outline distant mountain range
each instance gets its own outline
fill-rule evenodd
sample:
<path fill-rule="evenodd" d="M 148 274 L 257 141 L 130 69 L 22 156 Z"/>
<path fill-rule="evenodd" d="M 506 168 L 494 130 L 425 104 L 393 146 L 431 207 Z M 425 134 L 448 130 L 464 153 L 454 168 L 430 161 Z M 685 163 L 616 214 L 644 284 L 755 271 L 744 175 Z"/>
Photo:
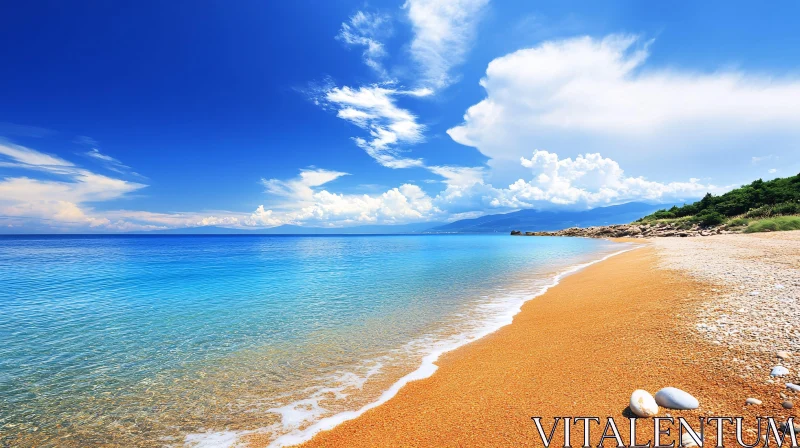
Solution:
<path fill-rule="evenodd" d="M 522 210 L 510 213 L 489 215 L 478 218 L 461 220 L 446 224 L 431 222 L 400 225 L 371 225 L 340 228 L 305 227 L 285 225 L 267 229 L 250 230 L 215 227 L 196 227 L 134 233 L 155 234 L 223 234 L 276 235 L 287 234 L 298 235 L 405 234 L 480 233 L 507 233 L 512 230 L 531 231 L 558 230 L 575 226 L 579 227 L 629 223 L 664 208 L 669 208 L 673 204 L 651 204 L 639 202 L 632 202 L 624 204 L 581 211 L 552 211 Z"/>
<path fill-rule="evenodd" d="M 421 233 L 435 226 L 439 226 L 444 223 L 426 222 L 400 225 L 371 225 L 337 228 L 305 227 L 290 225 L 284 225 L 272 228 L 255 230 L 239 229 L 232 229 L 212 226 L 184 228 L 142 232 L 134 232 L 141 234 L 204 234 L 208 235 L 215 234 L 258 235 L 334 235 L 363 234 L 406 234 Z"/>
<path fill-rule="evenodd" d="M 661 209 L 668 208 L 673 204 L 651 204 L 639 202 L 631 202 L 626 204 L 604 207 L 600 207 L 583 211 L 550 211 L 524 210 L 503 214 L 488 215 L 478 218 L 461 220 L 429 229 L 425 233 L 507 233 L 513 230 L 528 231 L 552 231 L 577 226 L 581 227 L 629 223 Z"/>

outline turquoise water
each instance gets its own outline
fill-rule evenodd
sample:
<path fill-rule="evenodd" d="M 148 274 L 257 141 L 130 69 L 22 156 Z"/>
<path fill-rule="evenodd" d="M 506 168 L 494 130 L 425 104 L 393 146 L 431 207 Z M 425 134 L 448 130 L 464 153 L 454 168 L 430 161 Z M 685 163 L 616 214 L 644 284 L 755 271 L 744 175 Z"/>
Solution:
<path fill-rule="evenodd" d="M 445 236 L 331 236 L 317 237 L 243 236 L 0 237 L 0 446 L 126 446 L 183 445 L 185 441 L 210 445 L 227 445 L 231 436 L 255 429 L 277 436 L 302 430 L 322 418 L 362 406 L 376 399 L 402 376 L 418 368 L 423 358 L 434 350 L 473 337 L 506 321 L 518 306 L 564 269 L 622 249 L 619 244 L 589 239 L 451 235 Z"/>

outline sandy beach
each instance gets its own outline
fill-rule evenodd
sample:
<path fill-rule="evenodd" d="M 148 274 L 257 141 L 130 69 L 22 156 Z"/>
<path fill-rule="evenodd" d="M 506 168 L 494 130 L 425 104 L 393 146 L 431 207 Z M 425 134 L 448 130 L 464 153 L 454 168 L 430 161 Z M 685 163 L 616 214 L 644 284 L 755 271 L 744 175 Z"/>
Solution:
<path fill-rule="evenodd" d="M 747 442 L 755 441 L 755 416 L 794 417 L 794 409 L 784 409 L 780 403 L 795 399 L 795 393 L 786 389 L 784 383 L 796 380 L 793 358 L 783 361 L 775 357 L 775 349 L 792 351 L 794 313 L 777 313 L 766 327 L 752 334 L 770 343 L 756 344 L 740 333 L 750 326 L 760 326 L 759 319 L 773 303 L 796 302 L 800 231 L 760 235 L 727 235 L 704 238 L 652 240 L 640 248 L 586 268 L 525 305 L 512 324 L 476 342 L 444 355 L 437 363 L 440 368 L 432 377 L 409 384 L 387 403 L 337 427 L 317 434 L 305 447 L 334 447 L 543 446 L 531 417 L 540 415 L 547 429 L 555 416 L 595 416 L 615 418 L 626 441 L 630 412 L 627 408 L 632 390 L 643 389 L 653 393 L 666 386 L 681 388 L 699 399 L 700 409 L 689 411 L 660 410 L 660 415 L 682 416 L 696 424 L 699 416 L 745 416 Z M 770 368 L 783 363 L 792 372 L 785 378 L 770 378 Z M 637 428 L 644 442 L 653 437 L 652 423 Z M 709 331 L 710 322 L 724 319 L 728 329 Z M 581 444 L 582 426 L 572 429 L 574 446 Z M 257 448 L 269 444 L 254 435 L 247 442 Z M 761 399 L 762 405 L 745 406 L 746 398 Z M 706 441 L 715 440 L 713 426 L 706 430 Z M 734 307 L 738 318 L 730 318 L 724 309 Z M 603 430 L 594 425 L 592 444 Z M 553 443 L 560 444 L 563 439 L 559 429 Z M 734 426 L 726 425 L 725 434 L 733 434 Z"/>

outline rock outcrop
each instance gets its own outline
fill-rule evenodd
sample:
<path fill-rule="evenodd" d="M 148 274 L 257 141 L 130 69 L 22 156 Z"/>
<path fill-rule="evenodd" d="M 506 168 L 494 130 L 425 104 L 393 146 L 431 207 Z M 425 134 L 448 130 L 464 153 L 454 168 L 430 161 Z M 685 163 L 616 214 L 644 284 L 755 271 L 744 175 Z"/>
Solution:
<path fill-rule="evenodd" d="M 713 227 L 701 227 L 697 225 L 687 226 L 683 224 L 662 223 L 648 224 L 633 223 L 607 226 L 596 226 L 584 228 L 573 227 L 557 231 L 524 232 L 524 236 L 564 236 L 598 238 L 618 238 L 622 237 L 637 238 L 670 237 L 694 237 L 733 233 L 741 233 L 737 230 L 733 230 L 725 226 Z M 512 231 L 510 235 L 522 235 L 521 231 Z"/>

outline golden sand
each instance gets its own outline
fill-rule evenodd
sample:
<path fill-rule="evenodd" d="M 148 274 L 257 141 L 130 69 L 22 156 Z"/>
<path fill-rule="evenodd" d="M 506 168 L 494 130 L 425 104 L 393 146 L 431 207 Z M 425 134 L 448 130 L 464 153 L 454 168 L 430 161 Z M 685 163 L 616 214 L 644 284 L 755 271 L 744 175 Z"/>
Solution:
<path fill-rule="evenodd" d="M 568 277 L 545 294 L 527 303 L 511 324 L 482 339 L 445 355 L 437 363 L 439 369 L 432 377 L 407 385 L 395 398 L 355 419 L 318 434 L 302 447 L 454 447 L 543 446 L 531 417 L 541 415 L 548 430 L 554 416 L 614 416 L 627 443 L 628 415 L 626 409 L 632 391 L 640 388 L 654 393 L 666 385 L 681 388 L 698 398 L 702 407 L 694 411 L 661 411 L 661 415 L 683 416 L 696 423 L 698 416 L 744 416 L 753 428 L 755 415 L 788 416 L 793 412 L 782 409 L 777 395 L 781 385 L 747 383 L 731 370 L 724 359 L 732 353 L 701 340 L 691 332 L 693 309 L 709 295 L 711 287 L 658 268 L 655 249 L 646 247 L 611 258 Z M 639 427 L 643 443 L 652 438 L 652 422 Z M 582 443 L 582 426 L 573 427 L 573 447 Z M 765 403 L 757 407 L 744 407 L 747 397 L 757 397 Z M 249 441 L 253 447 L 265 446 L 268 441 L 254 438 Z M 603 430 L 595 426 L 593 434 Z"/>

